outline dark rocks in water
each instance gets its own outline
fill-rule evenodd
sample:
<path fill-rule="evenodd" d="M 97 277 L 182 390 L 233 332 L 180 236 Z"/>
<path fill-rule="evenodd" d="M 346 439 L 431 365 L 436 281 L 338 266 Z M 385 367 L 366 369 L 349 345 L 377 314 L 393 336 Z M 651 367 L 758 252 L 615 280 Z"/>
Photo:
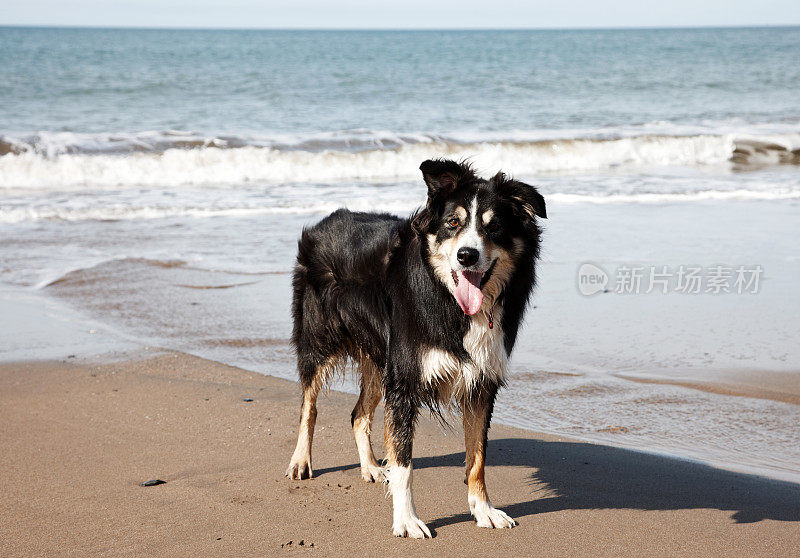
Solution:
<path fill-rule="evenodd" d="M 6 140 L 0 139 L 0 156 L 11 154 L 20 154 L 25 150 L 11 142 Z"/>
<path fill-rule="evenodd" d="M 242 401 L 245 402 L 252 402 L 255 400 L 251 398 L 243 398 Z"/>
<path fill-rule="evenodd" d="M 164 481 L 160 479 L 152 479 L 142 483 L 141 486 L 145 487 L 154 486 L 162 484 L 166 484 L 166 481 Z"/>
<path fill-rule="evenodd" d="M 789 150 L 786 146 L 771 142 L 760 141 L 755 139 L 737 138 L 735 141 L 734 149 L 729 161 L 736 165 L 745 166 L 763 166 L 772 164 L 787 165 L 796 165 L 800 164 L 800 149 Z"/>
<path fill-rule="evenodd" d="M 786 147 L 782 145 L 774 143 L 752 141 L 751 140 L 750 145 L 752 145 L 756 152 L 764 154 L 770 151 L 776 151 L 783 152 L 788 151 Z"/>

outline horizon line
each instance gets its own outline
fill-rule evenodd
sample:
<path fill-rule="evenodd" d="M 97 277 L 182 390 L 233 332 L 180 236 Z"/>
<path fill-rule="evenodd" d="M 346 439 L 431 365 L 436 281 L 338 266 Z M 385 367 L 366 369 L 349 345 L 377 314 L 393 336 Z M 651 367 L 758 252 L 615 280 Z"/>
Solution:
<path fill-rule="evenodd" d="M 28 24 L 0 23 L 0 28 L 35 29 L 113 30 L 136 30 L 213 31 L 366 31 L 376 32 L 397 31 L 557 31 L 598 31 L 673 30 L 729 29 L 786 28 L 800 27 L 800 22 L 787 24 L 732 24 L 645 26 L 587 26 L 565 27 L 556 26 L 550 27 L 321 27 L 239 27 L 183 26 L 95 25 L 49 24 Z"/>

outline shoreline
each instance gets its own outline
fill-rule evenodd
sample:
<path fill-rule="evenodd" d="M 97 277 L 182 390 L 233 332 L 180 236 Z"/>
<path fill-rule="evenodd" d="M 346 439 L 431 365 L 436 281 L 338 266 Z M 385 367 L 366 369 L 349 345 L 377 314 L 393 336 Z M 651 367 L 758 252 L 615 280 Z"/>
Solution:
<path fill-rule="evenodd" d="M 0 418 L 6 426 L 0 456 L 7 484 L 0 499 L 0 511 L 9 533 L 0 544 L 1 553 L 11 555 L 63 554 L 70 550 L 88 554 L 272 554 L 289 550 L 319 551 L 327 555 L 351 555 L 355 547 L 392 556 L 414 554 L 461 555 L 482 546 L 498 552 L 536 546 L 546 555 L 581 554 L 627 555 L 634 541 L 639 552 L 789 556 L 800 542 L 800 484 L 726 471 L 698 463 L 495 425 L 490 430 L 487 481 L 492 501 L 521 523 L 509 532 L 477 529 L 468 513 L 463 478 L 463 442 L 459 424 L 448 430 L 423 416 L 414 442 L 415 492 L 419 514 L 437 536 L 429 541 L 398 540 L 390 535 L 391 507 L 381 486 L 362 482 L 348 417 L 356 396 L 331 390 L 321 398 L 314 452 L 314 480 L 291 482 L 282 476 L 295 440 L 299 393 L 296 383 L 170 351 L 153 357 L 145 355 L 105 364 L 86 362 L 21 362 L 0 364 Z M 383 457 L 379 409 L 373 442 L 378 457 Z M 154 477 L 168 481 L 165 485 L 145 488 L 138 485 Z"/>
<path fill-rule="evenodd" d="M 647 384 L 655 384 L 679 386 L 715 394 L 762 399 L 796 405 L 800 405 L 800 374 L 791 372 L 775 372 L 759 370 L 734 372 L 728 372 L 721 374 L 723 380 L 711 379 L 700 370 L 693 370 L 688 373 L 694 373 L 702 377 L 698 379 L 682 378 L 680 374 L 675 376 L 625 373 L 615 373 L 617 377 L 636 382 Z"/>
<path fill-rule="evenodd" d="M 180 352 L 201 359 L 296 383 L 293 377 L 294 367 L 286 361 L 291 352 L 288 342 L 270 342 L 270 352 L 275 354 L 259 362 L 230 360 L 216 350 L 217 346 L 183 348 L 127 333 L 87 315 L 67 302 L 37 290 L 2 287 L 0 291 L 0 308 L 5 309 L 0 320 L 0 329 L 8 332 L 0 349 L 0 364 L 11 361 L 22 362 L 46 361 L 71 356 L 85 365 L 141 359 L 166 352 Z M 800 474 L 795 462 L 779 454 L 752 454 L 760 456 L 754 460 L 748 453 L 733 454 L 729 451 L 721 453 L 708 445 L 665 444 L 662 440 L 642 437 L 637 432 L 641 418 L 607 416 L 597 427 L 571 430 L 557 427 L 549 428 L 546 414 L 539 413 L 540 421 L 515 412 L 516 397 L 501 397 L 496 408 L 493 424 L 519 428 L 532 433 L 566 437 L 571 441 L 603 444 L 613 447 L 697 462 L 725 469 L 791 482 L 800 482 Z M 704 393 L 760 399 L 794 405 L 800 404 L 800 379 L 791 373 L 743 371 L 738 374 L 744 380 L 737 384 L 737 371 L 719 372 L 718 377 L 727 378 L 729 382 L 708 379 L 709 373 L 701 380 L 685 380 L 680 376 L 703 375 L 703 371 L 672 371 L 674 375 L 609 373 L 607 378 L 617 378 L 624 383 L 671 385 Z M 523 376 L 538 375 L 569 378 L 581 381 L 577 389 L 566 390 L 580 398 L 583 388 L 592 389 L 594 372 L 556 372 L 560 369 L 577 371 L 581 368 L 553 361 L 519 365 L 516 370 Z M 332 382 L 331 390 L 357 394 L 355 384 L 350 380 Z M 781 385 L 782 392 L 757 385 L 762 379 L 772 386 Z M 748 405 L 733 402 L 727 404 L 731 409 Z M 227 344 L 253 339 L 227 339 Z M 512 372 L 510 389 L 515 390 L 515 376 Z M 601 391 L 597 404 L 604 404 Z M 521 372 L 527 368 L 538 372 Z"/>

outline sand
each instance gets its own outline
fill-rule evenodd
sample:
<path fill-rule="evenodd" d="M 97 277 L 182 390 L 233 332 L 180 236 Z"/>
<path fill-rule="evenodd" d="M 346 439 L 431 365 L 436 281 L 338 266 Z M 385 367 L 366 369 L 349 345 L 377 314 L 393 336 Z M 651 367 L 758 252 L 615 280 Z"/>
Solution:
<path fill-rule="evenodd" d="M 707 372 L 692 370 L 682 374 L 678 372 L 672 372 L 672 377 L 625 374 L 616 374 L 620 377 L 638 382 L 681 386 L 717 394 L 764 399 L 800 405 L 800 373 L 751 370 L 712 372 Z"/>
<path fill-rule="evenodd" d="M 0 366 L 0 467 L 2 471 L 0 556 L 189 555 L 267 556 L 301 552 L 322 556 L 434 556 L 499 555 L 582 556 L 591 555 L 796 556 L 800 547 L 800 485 L 724 471 L 696 463 L 560 438 L 503 426 L 491 428 L 487 477 L 492 502 L 518 520 L 519 527 L 503 531 L 477 528 L 468 513 L 463 475 L 463 442 L 459 426 L 448 430 L 425 418 L 421 421 L 415 445 L 415 492 L 418 511 L 436 536 L 431 540 L 396 539 L 390 534 L 391 508 L 382 486 L 361 481 L 348 417 L 356 397 L 332 391 L 321 397 L 314 456 L 315 479 L 291 482 L 283 476 L 295 440 L 300 391 L 296 383 L 248 372 L 176 352 L 109 363 L 63 361 L 14 363 Z M 154 477 L 168 481 L 161 486 L 143 487 L 139 484 Z M 373 436 L 378 456 L 383 455 L 379 426 Z"/>

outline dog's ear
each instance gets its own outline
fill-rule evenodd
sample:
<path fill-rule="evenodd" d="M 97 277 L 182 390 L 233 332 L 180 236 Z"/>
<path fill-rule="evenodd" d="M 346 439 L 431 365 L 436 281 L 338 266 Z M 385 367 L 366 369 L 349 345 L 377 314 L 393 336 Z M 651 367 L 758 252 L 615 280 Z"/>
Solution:
<path fill-rule="evenodd" d="M 428 189 L 428 195 L 426 206 L 413 217 L 411 222 L 413 230 L 419 235 L 427 234 L 434 220 L 434 215 L 437 206 L 436 202 L 445 198 L 458 188 L 461 184 L 476 178 L 472 169 L 467 162 L 457 162 L 452 160 L 440 158 L 441 159 L 426 160 L 419 166 Z"/>
<path fill-rule="evenodd" d="M 422 173 L 425 182 L 428 188 L 428 208 L 430 205 L 431 201 L 437 198 L 445 197 L 451 193 L 463 182 L 471 179 L 475 179 L 475 175 L 470 166 L 464 162 L 458 162 L 447 159 L 425 160 L 419 167 Z"/>
<path fill-rule="evenodd" d="M 542 218 L 547 218 L 545 201 L 542 195 L 532 186 L 508 177 L 504 173 L 500 172 L 491 179 L 501 195 L 512 202 L 516 211 L 531 219 L 535 216 Z"/>

